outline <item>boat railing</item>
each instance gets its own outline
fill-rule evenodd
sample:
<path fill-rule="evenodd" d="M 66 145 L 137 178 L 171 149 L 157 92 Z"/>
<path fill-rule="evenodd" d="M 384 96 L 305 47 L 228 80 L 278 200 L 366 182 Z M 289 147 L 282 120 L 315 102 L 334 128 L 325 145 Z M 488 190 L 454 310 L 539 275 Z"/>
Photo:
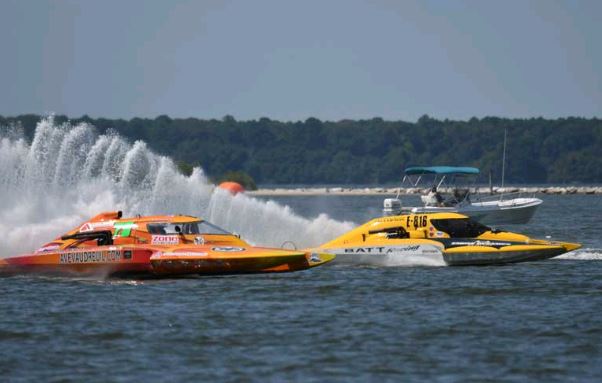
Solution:
<path fill-rule="evenodd" d="M 446 202 L 451 205 L 457 205 L 467 203 L 481 202 L 504 201 L 521 198 L 535 198 L 537 193 L 536 191 L 517 190 L 516 188 L 505 188 L 507 190 L 493 189 L 482 187 L 459 188 L 470 192 L 459 198 L 453 193 L 456 188 L 450 187 L 442 187 L 437 189 Z M 395 198 L 399 199 L 402 195 L 417 194 L 424 196 L 428 194 L 431 189 L 429 188 L 402 188 L 404 187 L 398 189 Z"/>

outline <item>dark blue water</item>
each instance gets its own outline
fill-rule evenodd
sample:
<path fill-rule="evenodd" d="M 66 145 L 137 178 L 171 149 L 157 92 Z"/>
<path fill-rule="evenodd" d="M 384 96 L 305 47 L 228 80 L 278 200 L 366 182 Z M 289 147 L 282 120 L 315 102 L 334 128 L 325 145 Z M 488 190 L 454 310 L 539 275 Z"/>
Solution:
<path fill-rule="evenodd" d="M 519 229 L 534 235 L 581 241 L 589 250 L 563 259 L 494 267 L 324 267 L 297 273 L 151 281 L 87 280 L 34 277 L 0 278 L 0 376 L 2 381 L 321 381 L 432 381 L 436 382 L 487 381 L 596 382 L 602 380 L 602 246 L 597 221 L 600 216 L 600 196 L 549 196 L 531 225 Z M 306 216 L 326 211 L 336 218 L 358 221 L 368 218 L 367 205 L 379 211 L 380 197 L 290 197 L 278 199 Z"/>

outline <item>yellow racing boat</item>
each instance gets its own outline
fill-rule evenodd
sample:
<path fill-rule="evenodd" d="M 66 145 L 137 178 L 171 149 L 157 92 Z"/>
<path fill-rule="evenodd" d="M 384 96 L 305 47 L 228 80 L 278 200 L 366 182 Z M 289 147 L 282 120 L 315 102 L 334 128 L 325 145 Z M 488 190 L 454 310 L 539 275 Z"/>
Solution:
<path fill-rule="evenodd" d="M 442 258 L 446 265 L 484 265 L 514 263 L 547 259 L 581 248 L 581 244 L 534 239 L 521 234 L 493 229 L 477 222 L 464 215 L 456 213 L 433 213 L 429 214 L 413 214 L 376 218 L 353 230 L 321 246 L 318 250 L 335 254 L 337 263 L 350 263 L 380 265 L 392 264 L 392 260 L 410 257 Z"/>

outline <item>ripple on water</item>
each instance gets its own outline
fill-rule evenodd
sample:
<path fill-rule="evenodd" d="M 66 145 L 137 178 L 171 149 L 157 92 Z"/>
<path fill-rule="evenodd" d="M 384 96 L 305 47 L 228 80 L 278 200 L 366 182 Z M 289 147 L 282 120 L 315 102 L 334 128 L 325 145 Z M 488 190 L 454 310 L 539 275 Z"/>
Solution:
<path fill-rule="evenodd" d="M 436 381 L 495 381 L 596 382 L 602 379 L 602 361 L 600 316 L 602 283 L 601 240 L 598 234 L 595 201 L 587 196 L 543 196 L 544 203 L 531 224 L 519 229 L 530 235 L 584 243 L 584 249 L 551 260 L 500 267 L 322 267 L 299 273 L 272 275 L 247 275 L 147 281 L 27 277 L 0 278 L 0 375 L 10 381 L 193 381 Z M 293 198 L 279 200 L 302 214 L 313 217 L 312 201 L 335 219 L 363 222 L 368 206 L 380 206 L 380 197 L 327 198 L 317 197 L 298 205 Z"/>
<path fill-rule="evenodd" d="M 327 267 L 294 274 L 264 275 L 147 281 L 138 284 L 131 281 L 76 280 L 28 277 L 0 278 L 4 293 L 0 297 L 0 343 L 7 358 L 0 359 L 0 368 L 6 376 L 31 380 L 80 380 L 95 381 L 140 379 L 161 380 L 253 380 L 362 381 L 371 380 L 412 381 L 503 380 L 588 381 L 601 374 L 600 327 L 598 321 L 601 300 L 600 263 L 571 260 L 554 260 L 503 267 L 436 268 L 428 267 L 369 268 Z"/>

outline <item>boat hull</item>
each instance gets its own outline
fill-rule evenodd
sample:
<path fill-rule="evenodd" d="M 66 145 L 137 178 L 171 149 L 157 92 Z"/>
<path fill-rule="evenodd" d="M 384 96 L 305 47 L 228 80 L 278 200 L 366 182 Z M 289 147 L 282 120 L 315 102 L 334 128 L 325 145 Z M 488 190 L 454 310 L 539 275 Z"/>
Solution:
<path fill-rule="evenodd" d="M 467 246 L 444 249 L 435 245 L 416 244 L 401 246 L 373 246 L 365 245 L 326 249 L 321 250 L 337 255 L 334 264 L 384 266 L 398 266 L 406 264 L 421 265 L 474 266 L 483 265 L 496 265 L 543 260 L 555 257 L 571 250 L 561 245 L 529 245 L 509 246 L 502 249 L 478 246 Z"/>
<path fill-rule="evenodd" d="M 507 203 L 500 205 L 482 203 L 484 204 L 475 203 L 463 209 L 459 209 L 459 213 L 464 214 L 486 225 L 526 224 L 531 220 L 542 201 L 536 198 L 528 199 L 523 203 Z"/>
<path fill-rule="evenodd" d="M 3 259 L 0 263 L 0 274 L 22 274 L 33 273 L 49 275 L 88 276 L 104 277 L 122 275 L 150 275 L 152 270 L 149 260 L 152 254 L 152 250 L 114 247 L 99 247 L 92 248 L 53 252 L 46 252 L 42 254 L 31 254 Z"/>
<path fill-rule="evenodd" d="M 269 250 L 267 254 L 262 254 L 261 250 L 253 249 L 252 254 L 245 254 L 237 253 L 227 257 L 219 257 L 211 256 L 206 253 L 185 251 L 158 253 L 153 255 L 150 260 L 154 274 L 158 276 L 168 276 L 198 274 L 198 275 L 219 274 L 255 273 L 278 272 L 289 272 L 302 270 L 318 266 L 331 261 L 336 257 L 331 254 L 321 253 L 279 251 Z"/>
<path fill-rule="evenodd" d="M 239 273 L 287 272 L 307 269 L 321 265 L 334 259 L 334 255 L 321 253 L 297 252 L 275 249 L 226 247 L 212 247 L 201 249 L 174 249 L 164 252 L 153 249 L 141 249 L 113 247 L 109 249 L 100 247 L 83 250 L 52 252 L 12 257 L 0 260 L 0 275 L 27 274 L 31 273 L 49 275 L 73 276 L 110 277 L 165 277 L 195 274 L 201 275 Z M 216 251 L 211 249 L 225 249 Z"/>
<path fill-rule="evenodd" d="M 444 252 L 443 258 L 446 264 L 450 266 L 467 266 L 490 265 L 495 265 L 524 262 L 537 261 L 552 258 L 565 253 L 569 250 L 562 246 L 527 246 L 512 246 L 502 249 L 486 249 L 475 247 L 464 247 L 448 249 Z"/>
<path fill-rule="evenodd" d="M 418 214 L 427 213 L 459 213 L 467 216 L 483 224 L 490 225 L 525 224 L 531 220 L 539 206 L 543 201 L 537 198 L 519 198 L 514 200 L 501 201 L 477 202 L 454 207 L 440 207 L 436 206 L 414 207 L 407 207 L 402 210 L 408 213 Z"/>

